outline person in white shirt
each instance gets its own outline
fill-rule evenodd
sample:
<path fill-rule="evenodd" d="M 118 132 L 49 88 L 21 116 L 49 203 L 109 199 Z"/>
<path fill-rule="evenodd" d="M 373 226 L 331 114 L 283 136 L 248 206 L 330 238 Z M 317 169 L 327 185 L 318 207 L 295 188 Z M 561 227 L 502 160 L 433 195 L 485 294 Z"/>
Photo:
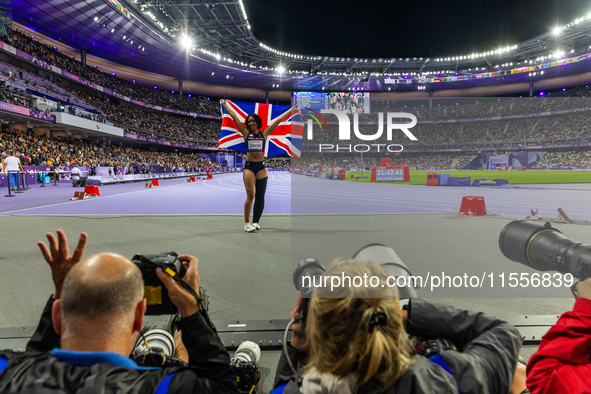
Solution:
<path fill-rule="evenodd" d="M 9 152 L 9 155 L 3 160 L 2 165 L 2 172 L 9 172 L 9 179 L 10 187 L 14 190 L 16 186 L 17 182 L 17 173 L 20 168 L 20 171 L 24 171 L 24 170 L 18 157 L 13 156 Z M 16 156 L 19 156 L 19 152 L 16 152 Z"/>
<path fill-rule="evenodd" d="M 81 171 L 78 167 L 76 163 L 72 169 L 71 167 L 71 179 L 73 182 L 73 186 L 75 186 L 79 181 L 82 174 L 81 175 Z"/>

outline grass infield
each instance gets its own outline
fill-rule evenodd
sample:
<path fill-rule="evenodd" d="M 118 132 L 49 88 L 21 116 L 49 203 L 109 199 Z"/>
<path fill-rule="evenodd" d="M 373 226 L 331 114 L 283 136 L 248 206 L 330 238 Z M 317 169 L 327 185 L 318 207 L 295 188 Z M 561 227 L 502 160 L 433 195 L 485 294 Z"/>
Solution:
<path fill-rule="evenodd" d="M 495 180 L 500 178 L 508 180 L 510 184 L 535 184 L 558 183 L 591 183 L 591 171 L 557 170 L 537 170 L 515 171 L 493 171 L 489 170 L 477 171 L 409 171 L 411 181 L 407 182 L 378 182 L 380 183 L 395 184 L 418 185 L 425 185 L 428 172 L 436 172 L 439 174 L 451 174 L 452 177 L 471 177 L 471 182 L 477 179 Z M 367 176 L 367 179 L 351 179 L 350 175 L 360 176 L 362 171 L 351 171 L 346 173 L 346 181 L 353 182 L 371 182 L 371 171 L 363 171 L 363 176 Z"/>

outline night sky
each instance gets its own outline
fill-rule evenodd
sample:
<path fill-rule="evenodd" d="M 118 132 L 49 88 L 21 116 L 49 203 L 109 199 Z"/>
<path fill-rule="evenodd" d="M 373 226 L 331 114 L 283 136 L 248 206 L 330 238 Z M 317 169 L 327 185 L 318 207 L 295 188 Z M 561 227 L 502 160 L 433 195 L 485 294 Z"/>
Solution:
<path fill-rule="evenodd" d="M 378 58 L 383 57 L 426 57 L 449 56 L 485 51 L 518 43 L 550 31 L 557 25 L 563 25 L 591 12 L 591 2 L 580 0 L 477 0 L 431 1 L 421 0 L 405 2 L 397 1 L 347 0 L 299 0 L 295 1 L 275 0 L 243 0 L 254 35 L 262 42 L 276 49 L 299 54 Z"/>

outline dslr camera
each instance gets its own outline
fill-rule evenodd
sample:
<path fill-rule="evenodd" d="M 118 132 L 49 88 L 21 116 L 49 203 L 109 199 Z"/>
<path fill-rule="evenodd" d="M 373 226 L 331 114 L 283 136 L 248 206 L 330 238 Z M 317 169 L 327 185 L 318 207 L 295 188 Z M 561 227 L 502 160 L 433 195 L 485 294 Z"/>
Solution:
<path fill-rule="evenodd" d="M 144 282 L 144 296 L 147 301 L 147 308 L 146 315 L 167 315 L 176 314 L 178 311 L 177 307 L 171 302 L 167 290 L 158 277 L 155 269 L 160 268 L 166 273 L 174 277 L 178 275 L 178 278 L 182 278 L 184 274 L 182 263 L 175 252 L 163 252 L 159 254 L 149 255 L 136 255 L 130 260 L 137 265 L 141 272 Z"/>

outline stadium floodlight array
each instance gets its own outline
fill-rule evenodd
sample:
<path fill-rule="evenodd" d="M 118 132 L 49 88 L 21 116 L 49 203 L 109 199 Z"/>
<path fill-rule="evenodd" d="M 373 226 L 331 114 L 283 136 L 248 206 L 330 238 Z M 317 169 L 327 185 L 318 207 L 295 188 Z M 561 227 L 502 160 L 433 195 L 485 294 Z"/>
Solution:
<path fill-rule="evenodd" d="M 385 58 L 365 59 L 345 57 L 313 56 L 292 53 L 275 49 L 261 42 L 257 42 L 259 48 L 276 56 L 275 61 L 280 64 L 283 58 L 289 58 L 295 60 L 291 62 L 291 69 L 294 73 L 306 71 L 311 62 L 325 61 L 324 67 L 328 70 L 328 75 L 352 75 L 352 72 L 331 71 L 332 66 L 341 68 L 343 64 L 353 64 L 357 68 L 364 68 L 367 62 L 382 68 L 397 63 L 402 63 L 408 67 L 408 71 L 394 72 L 383 71 L 379 72 L 375 70 L 371 72 L 372 76 L 428 75 L 458 73 L 456 67 L 463 64 L 474 66 L 474 62 L 508 59 L 502 62 L 498 62 L 497 67 L 506 67 L 511 66 L 518 61 L 517 56 L 528 56 L 528 50 L 520 44 L 509 45 L 485 51 L 459 55 L 433 58 Z M 537 38 L 547 39 L 549 35 L 554 38 L 574 26 L 590 20 L 591 13 L 563 26 L 556 27 L 550 32 Z M 561 58 L 563 51 L 557 51 L 553 45 L 550 53 L 540 54 L 539 48 L 535 49 L 537 53 L 536 61 Z M 434 71 L 430 70 L 423 70 L 429 62 L 445 64 L 455 64 L 455 68 Z M 245 20 L 247 16 L 241 0 L 238 0 Z M 462 67 L 461 73 L 472 71 L 473 67 Z M 421 70 L 410 71 L 415 67 Z"/>
<path fill-rule="evenodd" d="M 248 21 L 248 19 L 244 5 L 242 0 L 239 0 L 239 4 L 241 12 L 242 12 L 242 16 L 249 31 L 251 28 L 251 27 Z"/>
<path fill-rule="evenodd" d="M 174 37 L 179 46 L 184 47 L 193 58 L 204 59 L 208 56 L 214 59 L 205 60 L 216 62 L 223 67 L 241 66 L 254 72 L 271 73 L 279 77 L 287 75 L 317 75 L 354 77 L 395 77 L 412 80 L 431 78 L 458 77 L 462 74 L 474 75 L 482 73 L 505 72 L 508 67 L 521 67 L 547 61 L 551 62 L 562 59 L 566 53 L 576 53 L 580 55 L 591 49 L 591 39 L 586 32 L 591 23 L 591 13 L 582 16 L 567 24 L 555 26 L 546 33 L 525 41 L 492 49 L 442 57 L 366 58 L 323 56 L 291 53 L 273 48 L 261 42 L 253 36 L 243 0 L 228 0 L 219 11 L 227 13 L 227 17 L 217 15 L 212 19 L 209 4 L 203 4 L 207 12 L 184 1 L 154 0 L 131 0 L 126 12 L 131 16 L 130 10 L 135 12 L 135 17 L 141 16 L 170 37 Z M 93 20 L 117 35 L 123 35 L 124 42 L 144 50 L 138 39 L 122 30 L 116 32 L 114 27 L 108 26 L 98 14 Z M 217 30 L 222 34 L 229 29 L 235 30 L 229 40 L 213 41 L 207 37 L 209 28 L 216 28 L 216 23 L 225 28 Z M 182 16 L 184 6 L 189 13 L 200 15 L 204 23 L 196 24 Z M 239 38 L 243 43 L 238 47 L 232 43 Z"/>

